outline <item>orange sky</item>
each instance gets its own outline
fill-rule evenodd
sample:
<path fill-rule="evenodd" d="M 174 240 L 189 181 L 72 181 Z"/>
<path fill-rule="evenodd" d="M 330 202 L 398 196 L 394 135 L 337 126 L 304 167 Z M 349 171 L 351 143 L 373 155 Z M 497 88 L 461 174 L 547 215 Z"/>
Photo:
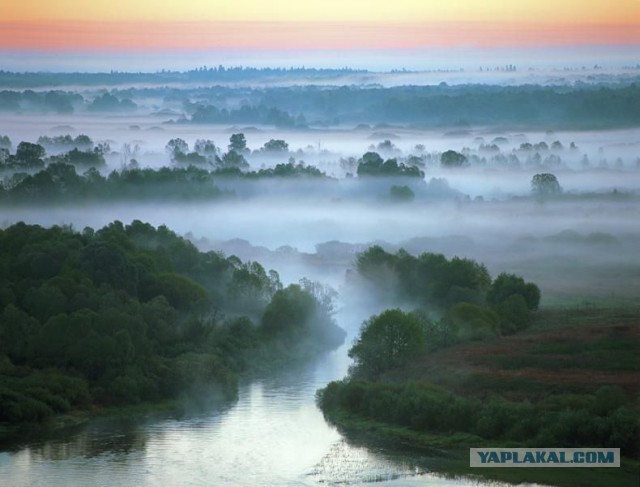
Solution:
<path fill-rule="evenodd" d="M 464 23 L 446 22 L 430 24 L 419 23 L 383 24 L 360 23 L 256 22 L 94 22 L 63 21 L 54 24 L 41 22 L 25 23 L 5 23 L 0 32 L 0 45 L 7 49 L 49 50 L 102 49 L 243 49 L 339 49 L 344 48 L 357 49 L 477 46 L 483 47 L 512 46 L 584 45 L 600 43 L 618 45 L 640 44 L 640 29 L 633 26 L 601 25 L 514 24 L 492 23 Z"/>
<path fill-rule="evenodd" d="M 397 0 L 385 2 L 369 0 L 41 0 L 4 0 L 11 3 L 0 8 L 0 48 L 15 50 L 139 49 L 284 48 L 408 48 L 438 46 L 515 46 L 609 44 L 616 45 L 640 44 L 640 0 L 511 0 Z"/>
<path fill-rule="evenodd" d="M 133 20 L 174 21 L 203 20 L 226 21 L 370 21 L 393 22 L 420 21 L 495 21 L 514 20 L 538 22 L 579 23 L 637 23 L 640 19 L 640 0 L 396 0 L 384 2 L 375 0 L 55 0 L 6 0 L 1 17 L 6 21 L 61 20 Z"/>

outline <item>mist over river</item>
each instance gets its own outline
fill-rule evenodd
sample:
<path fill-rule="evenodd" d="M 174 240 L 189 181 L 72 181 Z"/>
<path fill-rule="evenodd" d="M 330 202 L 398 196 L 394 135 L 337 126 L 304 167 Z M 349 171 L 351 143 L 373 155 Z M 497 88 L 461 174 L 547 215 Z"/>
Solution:
<path fill-rule="evenodd" d="M 625 321 L 605 322 L 602 333 L 582 333 L 586 346 L 566 342 L 566 358 L 554 347 L 556 336 L 574 336 L 574 325 L 601 326 L 586 314 L 636 306 L 640 290 L 640 168 L 639 67 L 577 68 L 570 56 L 563 71 L 512 66 L 512 51 L 495 69 L 369 72 L 350 69 L 198 69 L 182 73 L 0 73 L 0 345 L 0 486 L 312 486 L 319 485 L 470 486 L 503 484 L 468 474 L 467 450 L 443 454 L 342 431 L 326 421 L 316 403 L 316 393 L 331 381 L 368 379 L 374 391 L 401 362 L 369 374 L 357 352 L 347 355 L 357 336 L 386 311 L 401 312 L 420 330 L 403 344 L 427 344 L 413 354 L 388 352 L 416 363 L 416 380 L 427 391 L 404 402 L 421 410 L 420 426 L 412 409 L 377 407 L 413 424 L 407 434 L 474 434 L 466 445 L 517 444 L 563 446 L 564 422 L 586 430 L 584 416 L 600 427 L 607 417 L 612 430 L 601 438 L 589 436 L 577 446 L 617 446 L 619 431 L 633 432 L 638 405 L 621 390 L 605 414 L 598 411 L 596 373 L 636 373 Z M 457 366 L 468 365 L 446 347 L 484 339 L 503 344 L 531 325 L 531 316 L 541 316 L 542 349 L 511 357 L 489 352 L 493 374 L 483 383 L 470 366 L 458 384 Z M 239 376 L 238 399 L 215 406 L 97 416 L 83 423 L 56 429 L 38 426 L 58 414 L 111 404 L 126 407 L 145 401 L 171 401 L 195 392 L 195 401 L 232 384 L 234 397 Z M 514 417 L 512 428 L 461 426 L 495 396 L 504 402 L 490 418 Z M 502 372 L 517 373 L 528 361 L 539 365 L 549 383 L 503 380 Z M 522 415 L 502 412 L 528 410 L 535 428 L 523 433 Z M 598 345 L 603 353 L 587 364 L 578 354 Z M 569 372 L 585 382 L 556 384 L 552 371 L 565 378 Z M 564 486 L 563 479 L 534 475 L 525 477 Z M 343 344 L 331 352 L 342 336 L 331 318 L 348 334 Z M 26 435 L 6 439 L 15 426 L 21 426 Z M 458 397 L 469 409 L 452 408 L 450 398 Z M 609 479 L 587 472 L 591 485 Z M 432 368 L 420 361 L 441 352 Z M 434 370 L 455 378 L 439 384 Z M 436 412 L 458 411 L 443 422 Z M 378 351 L 370 363 L 382 362 Z"/>
<path fill-rule="evenodd" d="M 359 485 L 373 483 L 380 485 L 478 486 L 478 480 L 454 480 L 429 472 L 431 459 L 425 453 L 400 451 L 377 445 L 352 443 L 326 422 L 315 404 L 315 391 L 330 381 L 345 377 L 350 361 L 346 354 L 355 333 L 352 323 L 360 323 L 365 317 L 362 310 L 342 308 L 337 315 L 338 324 L 349 329 L 349 336 L 343 346 L 308 363 L 282 371 L 267 378 L 241 384 L 238 401 L 226 409 L 176 416 L 171 414 L 94 420 L 85 425 L 3 446 L 0 456 L 0 484 L 14 487 L 62 485 L 69 486 L 163 485 L 182 486 L 272 486 Z"/>

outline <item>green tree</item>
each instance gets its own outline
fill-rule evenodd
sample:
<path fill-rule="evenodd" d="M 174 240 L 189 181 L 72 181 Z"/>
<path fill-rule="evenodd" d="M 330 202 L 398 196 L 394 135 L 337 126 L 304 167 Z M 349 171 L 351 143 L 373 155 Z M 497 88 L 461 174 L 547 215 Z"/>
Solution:
<path fill-rule="evenodd" d="M 5 135 L 0 135 L 0 148 L 2 148 L 6 149 L 10 151 L 12 148 L 12 143 L 9 137 Z"/>
<path fill-rule="evenodd" d="M 263 147 L 263 152 L 280 153 L 284 153 L 288 152 L 289 148 L 288 143 L 283 140 L 279 139 L 271 139 L 265 143 Z"/>
<path fill-rule="evenodd" d="M 145 291 L 149 296 L 164 296 L 171 305 L 178 309 L 187 309 L 197 305 L 205 300 L 207 296 L 207 292 L 203 287 L 187 277 L 176 273 L 163 273 L 156 276 L 153 283 L 148 286 Z"/>
<path fill-rule="evenodd" d="M 106 162 L 103 155 L 100 151 L 96 150 L 85 151 L 81 151 L 76 148 L 74 148 L 66 154 L 64 158 L 68 163 L 74 165 L 97 166 L 104 166 Z"/>
<path fill-rule="evenodd" d="M 214 162 L 218 160 L 218 155 L 220 151 L 213 141 L 206 139 L 197 139 L 194 146 L 194 151 L 200 155 L 204 157 L 210 162 Z"/>
<path fill-rule="evenodd" d="M 5 354 L 15 363 L 22 364 L 27 358 L 29 347 L 32 337 L 36 332 L 39 325 L 36 319 L 32 318 L 23 311 L 12 304 L 7 304 L 0 315 L 0 355 Z"/>
<path fill-rule="evenodd" d="M 441 164 L 443 167 L 452 168 L 461 167 L 467 164 L 467 157 L 460 153 L 453 150 L 448 150 L 441 154 Z"/>
<path fill-rule="evenodd" d="M 404 312 L 399 309 L 391 309 L 371 318 L 363 323 L 357 340 L 349 351 L 349 356 L 355 361 L 353 372 L 356 376 L 369 377 L 374 377 L 388 370 L 402 365 L 411 358 L 421 353 L 424 349 L 424 332 L 419 320 L 413 314 Z"/>
<path fill-rule="evenodd" d="M 531 322 L 531 315 L 524 297 L 519 294 L 513 294 L 504 300 L 495 308 L 500 320 L 500 330 L 503 335 L 511 334 L 528 327 Z"/>
<path fill-rule="evenodd" d="M 262 317 L 261 328 L 267 335 L 276 336 L 289 336 L 293 338 L 310 325 L 316 311 L 317 303 L 313 296 L 308 292 L 302 289 L 300 285 L 292 284 L 287 287 L 275 293 L 271 301 L 266 308 Z"/>
<path fill-rule="evenodd" d="M 230 136 L 230 142 L 228 148 L 230 152 L 232 151 L 240 154 L 247 151 L 247 142 L 244 133 L 237 133 Z"/>
<path fill-rule="evenodd" d="M 66 308 L 67 299 L 60 289 L 54 286 L 45 284 L 38 287 L 32 287 L 28 289 L 23 298 L 23 306 L 28 313 L 37 318 L 44 323 L 48 318 L 64 312 Z"/>
<path fill-rule="evenodd" d="M 18 145 L 15 156 L 18 163 L 30 166 L 43 166 L 44 162 L 42 160 L 46 154 L 45 148 L 41 145 L 27 142 L 20 142 Z"/>
<path fill-rule="evenodd" d="M 556 176 L 550 173 L 540 173 L 533 176 L 531 183 L 531 190 L 534 195 L 540 197 L 556 196 L 562 193 L 562 189 Z"/>
<path fill-rule="evenodd" d="M 393 201 L 402 202 L 406 202 L 411 201 L 415 198 L 415 194 L 408 185 L 404 185 L 400 186 L 396 185 L 392 185 L 389 191 L 389 196 Z"/>
<path fill-rule="evenodd" d="M 186 141 L 180 138 L 172 138 L 167 144 L 165 148 L 170 155 L 173 161 L 177 156 L 187 154 L 189 151 L 189 147 Z"/>
<path fill-rule="evenodd" d="M 463 302 L 455 305 L 449 309 L 443 318 L 443 322 L 452 330 L 460 340 L 475 340 L 497 335 L 500 330 L 500 323 L 498 315 L 491 309 L 473 304 Z"/>
<path fill-rule="evenodd" d="M 496 306 L 503 302 L 513 295 L 521 295 L 524 299 L 529 310 L 534 310 L 538 308 L 541 296 L 539 288 L 533 283 L 525 282 L 523 278 L 513 274 L 501 273 L 494 281 L 491 285 L 487 293 L 486 299 L 489 304 Z"/>
<path fill-rule="evenodd" d="M 375 245 L 363 252 L 357 255 L 356 262 L 356 267 L 359 275 L 369 281 L 377 287 L 384 293 L 392 293 L 398 284 L 398 277 L 395 271 L 397 257 L 387 252 L 381 246 Z"/>
<path fill-rule="evenodd" d="M 227 168 L 248 168 L 249 164 L 245 158 L 242 154 L 233 150 L 231 150 L 222 156 L 222 167 Z"/>

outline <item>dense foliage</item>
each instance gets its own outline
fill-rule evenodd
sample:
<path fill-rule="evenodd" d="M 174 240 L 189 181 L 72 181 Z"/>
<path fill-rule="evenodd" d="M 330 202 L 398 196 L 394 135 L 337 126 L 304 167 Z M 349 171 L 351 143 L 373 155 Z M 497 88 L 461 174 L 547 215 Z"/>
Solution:
<path fill-rule="evenodd" d="M 531 320 L 530 312 L 538 308 L 540 292 L 537 286 L 515 275 L 502 273 L 493 281 L 484 266 L 472 260 L 455 257 L 449 260 L 442 254 L 424 253 L 416 257 L 402 250 L 392 255 L 377 245 L 358 255 L 356 263 L 358 274 L 368 288 L 382 300 L 393 305 L 406 304 L 418 307 L 413 313 L 406 313 L 398 309 L 389 310 L 364 322 L 358 338 L 349 353 L 355 361 L 350 373 L 355 377 L 375 378 L 384 372 L 402 365 L 411 358 L 458 341 L 475 340 L 493 336 L 511 334 L 528 326 Z"/>
<path fill-rule="evenodd" d="M 235 396 L 237 375 L 250 369 L 317 352 L 340 343 L 344 333 L 334 324 L 317 285 L 307 281 L 283 289 L 277 274 L 254 262 L 245 262 L 213 252 L 203 253 L 165 227 L 156 228 L 135 220 L 130 226 L 115 222 L 97 231 L 86 227 L 81 233 L 65 227 L 46 228 L 19 223 L 0 232 L 0 422 L 38 421 L 55 413 L 96 405 L 124 404 L 189 396 L 202 402 Z"/>
<path fill-rule="evenodd" d="M 36 173 L 18 172 L 5 180 L 0 196 L 0 201 L 15 203 L 38 203 L 73 202 L 80 200 L 141 199 L 172 199 L 185 200 L 217 198 L 224 193 L 214 185 L 214 175 L 206 170 L 193 167 L 183 168 L 140 169 L 134 168 L 111 172 L 108 176 L 103 176 L 96 168 L 91 168 L 79 175 L 76 166 L 65 162 L 54 162 Z M 68 154 L 73 156 L 75 149 Z"/>
<path fill-rule="evenodd" d="M 377 431 L 421 441 L 437 435 L 443 443 L 465 440 L 470 446 L 503 444 L 538 447 L 581 447 L 585 446 L 620 448 L 624 456 L 636 457 L 640 452 L 637 440 L 640 430 L 637 398 L 615 386 L 568 386 L 562 383 L 553 391 L 535 391 L 534 380 L 515 386 L 518 371 L 539 363 L 540 373 L 563 366 L 590 369 L 596 362 L 583 363 L 590 351 L 613 370 L 632 370 L 633 345 L 625 346 L 605 333 L 601 342 L 559 344 L 548 342 L 555 356 L 540 355 L 541 347 L 517 358 L 496 355 L 491 360 L 514 373 L 510 380 L 472 356 L 455 371 L 447 372 L 447 361 L 466 350 L 452 347 L 448 355 L 429 355 L 436 349 L 465 341 L 515 333 L 528 326 L 540 301 L 540 290 L 517 275 L 502 273 L 493 281 L 484 266 L 468 259 L 446 259 L 443 255 L 427 253 L 415 257 L 402 250 L 392 254 L 375 245 L 359 255 L 356 263 L 359 276 L 370 286 L 370 290 L 388 302 L 410 304 L 419 308 L 411 312 L 390 309 L 366 321 L 348 354 L 355 361 L 345 380 L 332 382 L 318 392 L 318 403 L 328 418 L 345 427 L 368 428 L 373 421 L 380 427 Z M 584 356 L 571 362 L 571 357 L 585 346 Z M 491 346 L 479 349 L 478 354 L 491 353 Z M 425 372 L 437 373 L 437 378 L 429 379 Z M 621 355 L 619 363 L 612 360 L 614 354 Z"/>
<path fill-rule="evenodd" d="M 449 260 L 443 254 L 424 253 L 416 257 L 402 250 L 393 254 L 386 251 L 381 246 L 373 246 L 357 256 L 356 267 L 359 275 L 387 300 L 405 302 L 442 309 L 446 309 L 460 302 L 483 304 L 487 292 L 491 285 L 491 278 L 485 266 L 469 259 L 455 257 Z"/>
<path fill-rule="evenodd" d="M 319 405 L 329 416 L 343 413 L 380 422 L 397 425 L 419 432 L 427 432 L 450 435 L 461 433 L 473 435 L 474 446 L 502 441 L 535 447 L 581 448 L 585 446 L 619 448 L 624 456 L 638 457 L 640 449 L 637 439 L 640 432 L 637 409 L 621 389 L 613 386 L 603 386 L 594 393 L 579 396 L 570 394 L 552 396 L 538 403 L 509 401 L 496 396 L 485 398 L 461 396 L 430 384 L 408 382 L 400 384 L 353 381 L 331 383 L 318 394 Z"/>
<path fill-rule="evenodd" d="M 355 362 L 351 373 L 375 376 L 381 373 L 404 364 L 424 351 L 425 334 L 422 324 L 416 315 L 402 312 L 398 309 L 391 309 L 371 318 L 364 323 L 360 333 L 353 346 L 349 351 L 349 355 Z"/>
<path fill-rule="evenodd" d="M 555 175 L 550 173 L 540 173 L 533 176 L 531 183 L 531 190 L 533 194 L 539 197 L 557 196 L 562 193 L 562 189 Z"/>
<path fill-rule="evenodd" d="M 366 152 L 359 161 L 357 168 L 357 173 L 359 177 L 368 176 L 393 177 L 402 176 L 402 177 L 423 178 L 425 173 L 415 166 L 408 166 L 402 163 L 399 164 L 395 159 L 389 159 L 384 161 L 378 153 L 374 152 Z"/>
<path fill-rule="evenodd" d="M 418 124 L 422 126 L 490 126 L 523 124 L 545 128 L 557 126 L 581 128 L 596 128 L 634 126 L 640 123 L 640 85 L 632 79 L 621 82 L 585 83 L 574 85 L 541 86 L 537 85 L 507 86 L 472 85 L 398 86 L 383 88 L 376 86 L 282 86 L 249 88 L 245 86 L 234 88 L 222 86 L 183 88 L 178 96 L 166 83 L 181 81 L 253 80 L 265 76 L 284 80 L 288 77 L 310 76 L 321 80 L 353 73 L 348 70 L 259 70 L 247 68 L 227 69 L 223 67 L 182 73 L 18 73 L 0 72 L 0 86 L 35 86 L 115 84 L 138 82 L 151 84 L 156 83 L 156 87 L 103 91 L 93 94 L 60 91 L 0 90 L 0 111 L 45 113 L 100 112 L 134 111 L 150 98 L 182 101 L 190 118 L 178 120 L 199 123 L 241 123 L 264 124 L 293 128 L 308 125 L 338 125 L 346 123 L 383 123 Z M 243 101 L 240 107 L 231 109 L 219 100 L 237 98 Z"/>

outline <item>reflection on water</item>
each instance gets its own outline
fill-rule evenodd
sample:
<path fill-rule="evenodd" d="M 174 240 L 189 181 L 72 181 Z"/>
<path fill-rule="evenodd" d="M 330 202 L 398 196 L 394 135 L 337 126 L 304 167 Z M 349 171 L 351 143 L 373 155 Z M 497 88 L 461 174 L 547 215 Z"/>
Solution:
<path fill-rule="evenodd" d="M 173 416 L 100 420 L 93 421 L 78 431 L 71 431 L 41 440 L 30 441 L 10 452 L 0 453 L 0 485 L 15 486 L 108 486 L 117 485 L 154 486 L 158 485 L 187 486 L 231 485 L 235 486 L 358 485 L 374 482 L 378 485 L 470 485 L 469 481 L 448 480 L 429 473 L 425 459 L 378 448 L 367 448 L 349 443 L 332 427 L 326 423 L 314 400 L 315 391 L 329 381 L 345 375 L 348 365 L 345 345 L 340 350 L 327 354 L 307 366 L 293 368 L 266 379 L 245 384 L 240 388 L 239 401 L 226 410 L 183 417 Z"/>

